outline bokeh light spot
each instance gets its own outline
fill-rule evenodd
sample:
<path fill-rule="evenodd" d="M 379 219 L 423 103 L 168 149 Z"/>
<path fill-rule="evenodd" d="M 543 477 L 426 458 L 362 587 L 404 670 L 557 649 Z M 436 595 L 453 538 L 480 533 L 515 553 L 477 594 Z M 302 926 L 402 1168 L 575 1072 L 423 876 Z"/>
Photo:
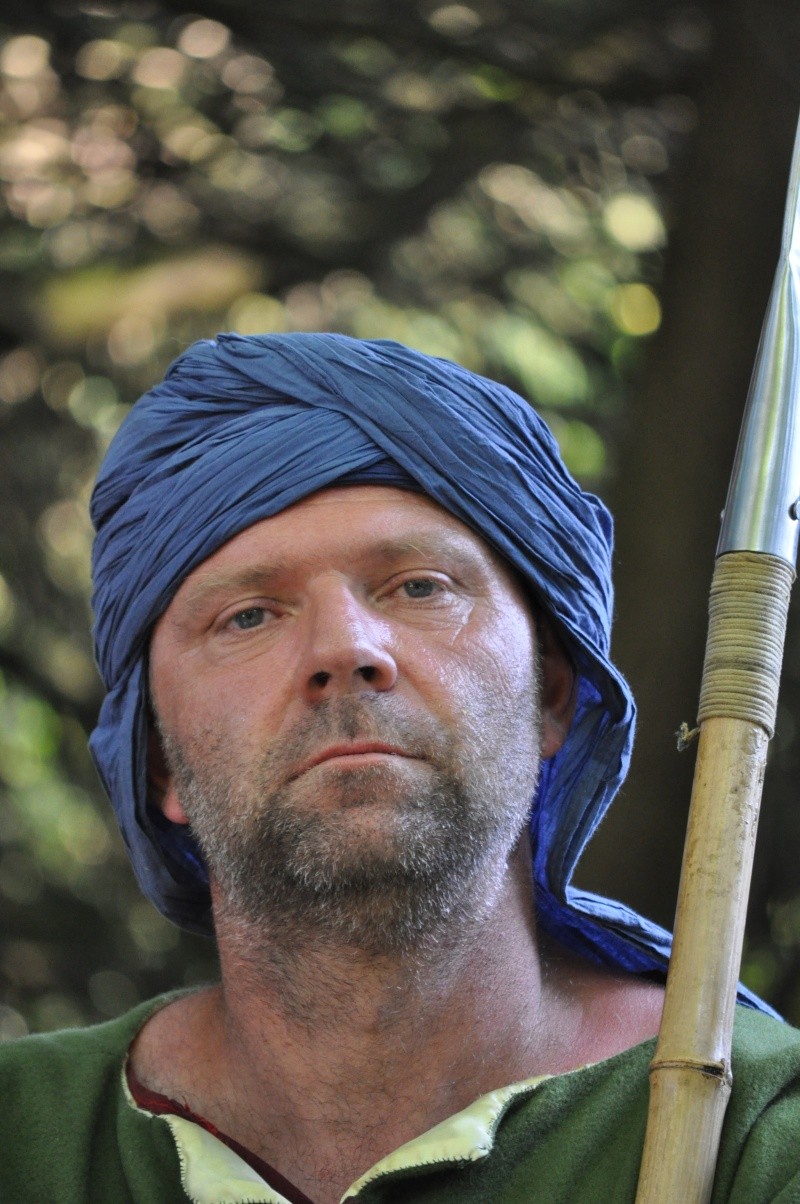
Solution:
<path fill-rule="evenodd" d="M 92 974 L 88 981 L 88 994 L 93 1005 L 100 1014 L 107 1017 L 115 1017 L 132 1008 L 139 1000 L 139 995 L 131 978 L 121 972 L 111 969 L 103 969 Z"/>
<path fill-rule="evenodd" d="M 661 307 L 657 297 L 651 288 L 641 283 L 631 283 L 617 286 L 611 294 L 610 303 L 611 314 L 618 328 L 624 333 L 638 337 L 651 334 L 658 329 L 661 322 Z"/>
<path fill-rule="evenodd" d="M 11 38 L 0 48 L 0 71 L 9 78 L 25 80 L 38 76 L 48 66 L 50 50 L 48 43 L 42 38 L 32 35 L 25 35 Z"/>
<path fill-rule="evenodd" d="M 644 196 L 631 193 L 621 193 L 609 200 L 605 206 L 603 213 L 603 224 L 606 230 L 613 239 L 627 249 L 641 252 L 655 249 L 662 246 L 667 238 L 662 218 L 652 201 Z"/>
<path fill-rule="evenodd" d="M 584 482 L 595 480 L 603 476 L 606 466 L 606 451 L 604 442 L 595 429 L 583 421 L 574 419 L 566 420 L 555 416 L 550 423 L 565 462 L 572 473 Z"/>
<path fill-rule="evenodd" d="M 231 306 L 228 312 L 228 321 L 232 329 L 242 334 L 253 334 L 284 331 L 287 327 L 287 316 L 284 307 L 277 299 L 263 293 L 247 293 L 237 299 Z"/>
<path fill-rule="evenodd" d="M 230 40 L 230 30 L 220 22 L 210 19 L 202 18 L 191 22 L 183 28 L 179 36 L 177 45 L 179 50 L 188 56 L 199 59 L 206 59 L 214 57 L 222 52 L 227 46 Z"/>
<path fill-rule="evenodd" d="M 464 4 L 447 4 L 436 8 L 430 13 L 427 19 L 432 28 L 437 32 L 449 37 L 458 38 L 467 36 L 480 28 L 482 20 L 479 14 L 472 8 Z"/>
<path fill-rule="evenodd" d="M 7 1005 L 0 1005 L 0 1041 L 16 1040 L 27 1035 L 29 1031 L 28 1024 L 19 1012 Z"/>
<path fill-rule="evenodd" d="M 32 396 L 38 387 L 40 376 L 40 370 L 37 358 L 32 351 L 26 348 L 18 348 L 0 359 L 0 399 L 7 405 L 15 405 L 26 400 Z"/>
<path fill-rule="evenodd" d="M 182 78 L 186 65 L 186 58 L 177 51 L 166 47 L 155 47 L 145 52 L 139 60 L 134 69 L 132 75 L 134 82 L 146 87 L 158 89 L 172 89 L 177 88 Z"/>
<path fill-rule="evenodd" d="M 104 81 L 119 77 L 123 73 L 131 58 L 131 49 L 120 42 L 107 39 L 96 39 L 83 45 L 77 54 L 75 64 L 76 72 L 84 78 L 96 81 Z"/>

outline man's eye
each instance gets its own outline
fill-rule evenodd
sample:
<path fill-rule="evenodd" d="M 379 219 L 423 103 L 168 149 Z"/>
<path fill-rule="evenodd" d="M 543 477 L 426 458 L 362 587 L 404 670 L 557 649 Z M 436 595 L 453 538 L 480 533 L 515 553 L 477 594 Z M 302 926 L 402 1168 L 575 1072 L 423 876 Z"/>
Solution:
<path fill-rule="evenodd" d="M 400 588 L 404 591 L 407 597 L 416 600 L 428 598 L 441 591 L 442 587 L 440 583 L 429 578 L 418 578 L 409 580 L 403 583 Z"/>
<path fill-rule="evenodd" d="M 265 608 L 254 606 L 241 611 L 232 616 L 230 623 L 232 626 L 240 630 L 250 630 L 258 627 L 263 623 L 265 615 Z"/>

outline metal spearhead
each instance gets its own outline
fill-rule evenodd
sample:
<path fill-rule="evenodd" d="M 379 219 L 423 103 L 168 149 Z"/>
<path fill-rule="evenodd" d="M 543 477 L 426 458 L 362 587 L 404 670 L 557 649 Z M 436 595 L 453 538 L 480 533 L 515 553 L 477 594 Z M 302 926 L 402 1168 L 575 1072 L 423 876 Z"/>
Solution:
<path fill-rule="evenodd" d="M 800 320 L 800 128 L 799 124 L 793 154 L 781 250 L 752 376 L 716 554 L 741 550 L 768 553 L 796 566 L 800 528 Z"/>

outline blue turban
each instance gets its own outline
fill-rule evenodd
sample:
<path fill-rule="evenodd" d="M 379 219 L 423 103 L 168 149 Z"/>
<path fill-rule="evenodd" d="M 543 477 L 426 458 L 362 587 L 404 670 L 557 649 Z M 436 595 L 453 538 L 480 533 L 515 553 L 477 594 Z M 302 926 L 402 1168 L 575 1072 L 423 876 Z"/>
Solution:
<path fill-rule="evenodd" d="M 581 490 L 563 465 L 553 436 L 527 403 L 508 389 L 458 366 L 388 341 L 360 341 L 339 335 L 294 333 L 245 337 L 230 333 L 193 345 L 172 364 L 164 380 L 136 403 L 110 446 L 94 491 L 91 513 L 97 533 L 93 559 L 96 656 L 108 691 L 90 744 L 142 889 L 163 914 L 186 929 L 212 931 L 206 869 L 188 828 L 168 822 L 147 799 L 146 758 L 148 722 L 147 649 L 153 627 L 188 574 L 238 532 L 315 492 L 348 480 L 373 480 L 416 487 L 480 535 L 510 563 L 550 614 L 578 671 L 578 709 L 563 748 L 543 768 L 531 817 L 538 922 L 561 942 L 594 960 L 640 972 L 664 971 L 670 936 L 623 905 L 572 887 L 574 866 L 622 782 L 629 763 L 635 712 L 629 688 L 610 660 L 612 522 L 601 501 Z"/>

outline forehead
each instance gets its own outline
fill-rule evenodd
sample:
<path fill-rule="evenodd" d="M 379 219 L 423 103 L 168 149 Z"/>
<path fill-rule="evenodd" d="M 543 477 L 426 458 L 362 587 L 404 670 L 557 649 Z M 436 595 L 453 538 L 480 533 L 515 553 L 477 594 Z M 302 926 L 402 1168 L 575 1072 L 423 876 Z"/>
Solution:
<path fill-rule="evenodd" d="M 514 584 L 517 577 L 507 562 L 471 529 L 427 496 L 388 486 L 356 485 L 325 489 L 311 495 L 274 516 L 259 521 L 227 541 L 185 579 L 173 600 L 178 600 L 192 593 L 196 588 L 249 564 L 267 567 L 277 572 L 334 557 L 345 564 L 363 557 L 389 557 L 418 552 L 424 556 L 446 553 L 469 555 Z"/>

